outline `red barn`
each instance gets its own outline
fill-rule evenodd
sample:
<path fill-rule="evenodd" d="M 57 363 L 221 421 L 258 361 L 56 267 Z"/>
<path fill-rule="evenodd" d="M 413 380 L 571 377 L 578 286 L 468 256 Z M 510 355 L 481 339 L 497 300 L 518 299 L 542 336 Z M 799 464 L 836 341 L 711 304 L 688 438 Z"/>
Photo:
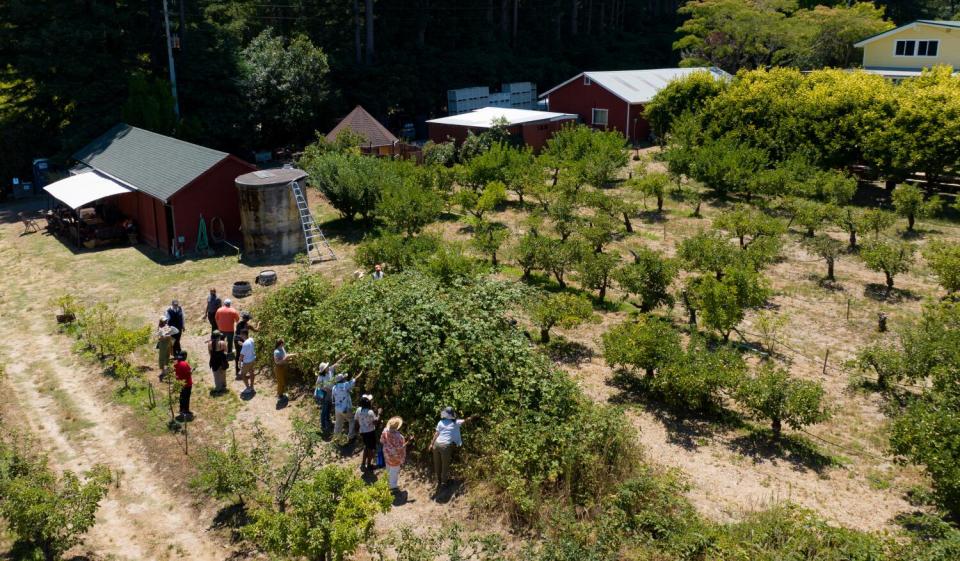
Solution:
<path fill-rule="evenodd" d="M 202 215 L 209 233 L 212 219 L 217 218 L 222 221 L 225 238 L 239 243 L 241 239 L 239 197 L 233 180 L 240 175 L 253 171 L 256 167 L 232 155 L 120 123 L 73 155 L 80 165 L 73 176 L 46 187 L 47 192 L 74 210 L 90 206 L 110 207 L 115 211 L 103 211 L 108 217 L 100 217 L 98 225 L 119 214 L 134 221 L 140 241 L 169 252 L 176 242 L 182 250 L 191 251 L 195 246 Z"/>
<path fill-rule="evenodd" d="M 508 108 L 486 107 L 473 111 L 427 121 L 429 140 L 438 143 L 451 139 L 458 145 L 466 139 L 468 131 L 478 134 L 492 127 L 501 119 L 506 121 L 508 131 L 536 151 L 540 150 L 551 136 L 564 125 L 575 122 L 578 115 Z"/>
<path fill-rule="evenodd" d="M 549 90 L 539 97 L 547 99 L 549 110 L 577 114 L 584 123 L 599 129 L 620 131 L 631 141 L 636 142 L 648 139 L 650 134 L 650 125 L 643 117 L 643 108 L 654 96 L 673 80 L 700 71 L 710 72 L 715 78 L 730 78 L 729 74 L 718 68 L 675 68 L 619 71 L 584 72 Z"/>

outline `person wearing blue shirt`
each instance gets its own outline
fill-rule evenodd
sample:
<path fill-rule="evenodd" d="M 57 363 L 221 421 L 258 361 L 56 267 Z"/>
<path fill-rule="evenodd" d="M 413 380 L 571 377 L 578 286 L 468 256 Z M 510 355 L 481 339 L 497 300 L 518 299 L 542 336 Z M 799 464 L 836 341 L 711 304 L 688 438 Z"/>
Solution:
<path fill-rule="evenodd" d="M 445 486 L 449 480 L 449 475 L 454 447 L 462 446 L 461 426 L 471 419 L 457 419 L 456 413 L 452 407 L 446 407 L 441 413 L 441 418 L 437 425 L 433 438 L 428 448 L 432 453 L 435 474 L 437 478 L 438 488 Z"/>

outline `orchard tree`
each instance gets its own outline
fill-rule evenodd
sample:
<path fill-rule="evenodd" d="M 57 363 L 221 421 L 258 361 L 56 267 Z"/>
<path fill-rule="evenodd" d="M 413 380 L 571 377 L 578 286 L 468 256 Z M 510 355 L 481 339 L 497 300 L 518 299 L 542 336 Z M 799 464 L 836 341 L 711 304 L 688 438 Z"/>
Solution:
<path fill-rule="evenodd" d="M 454 199 L 464 212 L 468 213 L 478 220 L 482 220 L 485 213 L 492 211 L 502 204 L 506 201 L 506 187 L 501 181 L 492 181 L 480 190 L 475 190 L 471 188 L 462 188 L 458 190 L 454 196 Z"/>
<path fill-rule="evenodd" d="M 722 278 L 724 269 L 738 260 L 738 252 L 723 234 L 714 230 L 704 230 L 683 240 L 679 245 L 677 254 L 687 270 L 714 273 L 718 280 Z"/>
<path fill-rule="evenodd" d="M 906 242 L 875 240 L 863 245 L 860 256 L 870 270 L 885 273 L 887 291 L 893 289 L 895 275 L 909 271 L 915 251 L 915 246 Z"/>
<path fill-rule="evenodd" d="M 924 193 L 915 186 L 908 184 L 901 184 L 896 187 L 892 194 L 892 200 L 896 213 L 908 220 L 907 232 L 913 232 L 916 218 L 923 218 L 934 215 L 942 209 L 942 201 L 937 195 L 925 201 Z"/>
<path fill-rule="evenodd" d="M 586 205 L 597 212 L 616 220 L 622 220 L 626 232 L 630 233 L 634 232 L 631 220 L 631 216 L 635 215 L 638 211 L 638 205 L 632 201 L 628 201 L 618 196 L 612 196 L 599 190 L 595 190 L 584 193 L 583 200 Z"/>
<path fill-rule="evenodd" d="M 838 213 L 837 207 L 831 204 L 818 202 L 813 200 L 801 199 L 792 199 L 786 203 L 792 215 L 791 220 L 796 222 L 805 228 L 807 237 L 811 237 L 827 223 L 835 219 Z"/>
<path fill-rule="evenodd" d="M 805 247 L 810 251 L 826 261 L 827 267 L 827 271 L 826 280 L 834 281 L 834 267 L 836 259 L 844 252 L 844 243 L 824 234 L 810 238 L 805 238 L 804 243 Z"/>
<path fill-rule="evenodd" d="M 840 208 L 834 217 L 834 223 L 847 233 L 849 237 L 848 250 L 853 251 L 857 249 L 857 234 L 861 232 L 863 227 L 863 213 L 855 207 L 849 205 Z"/>
<path fill-rule="evenodd" d="M 288 508 L 282 510 L 261 506 L 251 511 L 251 522 L 240 531 L 244 537 L 269 553 L 287 556 L 305 557 L 312 561 L 340 561 L 351 556 L 370 535 L 376 515 L 389 511 L 393 498 L 384 479 L 369 486 L 349 468 L 332 465 L 328 465 L 296 483 L 290 491 Z"/>
<path fill-rule="evenodd" d="M 506 159 L 507 166 L 503 173 L 504 181 L 509 189 L 517 195 L 521 208 L 524 204 L 524 194 L 543 185 L 545 181 L 545 170 L 542 164 L 533 154 L 531 148 L 528 146 L 522 149 L 511 149 Z"/>
<path fill-rule="evenodd" d="M 713 227 L 725 230 L 738 238 L 741 249 L 745 249 L 759 238 L 766 236 L 776 238 L 783 234 L 785 228 L 781 221 L 761 211 L 742 205 L 737 205 L 731 210 L 726 211 L 719 215 L 713 222 Z"/>
<path fill-rule="evenodd" d="M 634 261 L 614 271 L 613 276 L 619 287 L 625 293 L 639 298 L 640 303 L 635 305 L 643 312 L 648 312 L 663 304 L 673 306 L 673 298 L 669 292 L 670 285 L 676 277 L 679 269 L 677 263 L 672 259 L 667 258 L 657 251 L 646 248 L 639 248 L 631 251 Z"/>
<path fill-rule="evenodd" d="M 589 300 L 585 297 L 564 292 L 543 295 L 533 301 L 529 309 L 531 320 L 539 329 L 541 342 L 546 343 L 550 340 L 550 330 L 556 326 L 567 329 L 575 327 L 593 317 L 593 309 Z"/>
<path fill-rule="evenodd" d="M 58 474 L 49 466 L 47 457 L 38 454 L 33 447 L 6 435 L 0 435 L 0 517 L 10 534 L 30 550 L 31 558 L 41 558 L 47 561 L 58 561 L 66 551 L 82 542 L 82 537 L 95 523 L 100 501 L 106 496 L 111 478 L 109 468 L 97 465 L 81 478 L 69 471 Z"/>
<path fill-rule="evenodd" d="M 811 381 L 793 379 L 785 369 L 776 367 L 769 363 L 762 363 L 754 375 L 742 381 L 736 391 L 736 400 L 755 417 L 770 421 L 773 438 L 779 440 L 782 433 L 782 425 L 786 424 L 792 428 L 797 429 L 829 419 L 830 413 L 823 403 L 825 392 L 822 386 Z"/>
<path fill-rule="evenodd" d="M 395 233 L 401 233 L 408 237 L 418 234 L 428 225 L 435 221 L 443 210 L 443 201 L 441 197 L 428 182 L 421 181 L 415 176 L 407 176 L 401 180 L 391 181 L 385 184 L 380 199 L 376 204 L 376 212 L 378 219 L 382 221 L 388 230 Z"/>
<path fill-rule="evenodd" d="M 658 375 L 649 380 L 649 388 L 662 398 L 666 403 L 679 410 L 697 412 L 714 411 L 722 405 L 723 395 L 731 391 L 736 387 L 746 371 L 745 363 L 739 353 L 727 346 L 711 346 L 704 338 L 693 335 L 683 352 L 674 354 L 672 359 L 662 366 Z"/>
<path fill-rule="evenodd" d="M 923 256 L 945 290 L 950 294 L 960 291 L 960 245 L 937 240 L 931 243 L 923 250 Z"/>
<path fill-rule="evenodd" d="M 712 276 L 703 276 L 692 278 L 688 283 L 686 289 L 686 300 L 689 307 L 701 314 L 704 325 L 717 331 L 725 341 L 729 339 L 730 332 L 743 320 L 746 310 L 762 305 L 769 297 L 768 281 L 754 270 L 742 266 L 727 268 L 721 281 Z"/>
<path fill-rule="evenodd" d="M 664 200 L 667 189 L 671 182 L 669 175 L 662 172 L 648 172 L 631 181 L 630 187 L 641 193 L 644 197 L 651 197 L 656 200 L 657 208 L 657 212 L 662 213 Z"/>
<path fill-rule="evenodd" d="M 257 491 L 258 481 L 262 476 L 263 463 L 257 461 L 256 454 L 240 445 L 232 434 L 229 444 L 223 448 L 210 447 L 204 450 L 197 470 L 197 474 L 191 482 L 192 487 L 214 498 L 235 500 L 235 504 L 245 505 L 247 500 L 253 498 Z"/>
<path fill-rule="evenodd" d="M 752 196 L 753 192 L 748 189 L 752 178 L 764 168 L 768 162 L 768 156 L 765 151 L 742 143 L 732 138 L 724 137 L 717 140 L 707 140 L 694 151 L 690 167 L 690 176 L 712 189 L 721 197 L 725 197 L 729 193 L 744 192 L 748 201 Z"/>
<path fill-rule="evenodd" d="M 473 238 L 471 241 L 474 248 L 481 253 L 490 257 L 492 266 L 497 268 L 498 264 L 497 254 L 503 244 L 509 237 L 509 231 L 502 223 L 485 220 L 478 218 L 471 220 Z"/>
<path fill-rule="evenodd" d="M 860 218 L 860 230 L 863 232 L 868 232 L 872 233 L 875 240 L 879 240 L 880 234 L 892 227 L 896 222 L 896 215 L 888 211 L 878 208 L 868 208 L 861 213 Z"/>
<path fill-rule="evenodd" d="M 620 367 L 632 370 L 644 371 L 647 377 L 652 377 L 658 369 L 672 361 L 682 350 L 679 333 L 668 321 L 648 315 L 643 315 L 635 321 L 630 321 L 617 325 L 602 335 L 602 343 L 604 359 L 612 368 Z"/>
<path fill-rule="evenodd" d="M 514 260 L 523 272 L 522 280 L 526 280 L 530 279 L 532 272 L 540 266 L 541 256 L 543 251 L 541 246 L 546 239 L 540 236 L 534 231 L 529 231 L 522 236 L 513 248 L 511 253 Z"/>
<path fill-rule="evenodd" d="M 585 253 L 582 260 L 577 265 L 577 275 L 576 280 L 585 288 L 598 291 L 598 301 L 603 304 L 608 289 L 612 283 L 614 275 L 620 262 L 620 255 L 616 253 L 594 253 Z"/>
<path fill-rule="evenodd" d="M 380 200 L 384 186 L 400 181 L 397 169 L 392 161 L 366 157 L 352 151 L 338 152 L 328 151 L 317 143 L 306 148 L 298 164 L 310 175 L 310 185 L 316 188 L 346 220 L 353 221 L 358 214 L 365 220 L 371 219 Z"/>
<path fill-rule="evenodd" d="M 726 81 L 715 77 L 713 73 L 706 71 L 701 71 L 673 80 L 660 90 L 644 108 L 644 116 L 650 122 L 652 131 L 661 147 L 664 144 L 675 120 L 685 113 L 695 114 L 711 99 L 717 96 L 726 86 Z"/>
<path fill-rule="evenodd" d="M 583 245 L 575 240 L 566 241 L 544 237 L 538 248 L 539 252 L 538 261 L 539 268 L 546 270 L 553 275 L 561 289 L 566 289 L 566 275 L 569 271 L 574 270 L 579 262 L 587 252 Z"/>

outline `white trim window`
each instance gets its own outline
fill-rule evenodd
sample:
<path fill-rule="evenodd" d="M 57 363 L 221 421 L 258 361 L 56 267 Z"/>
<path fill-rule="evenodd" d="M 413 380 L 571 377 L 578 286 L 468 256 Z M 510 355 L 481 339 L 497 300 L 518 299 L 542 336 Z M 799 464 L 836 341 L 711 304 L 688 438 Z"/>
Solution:
<path fill-rule="evenodd" d="M 583 85 L 588 86 L 590 86 L 592 83 L 590 77 L 585 74 L 584 73 L 583 80 Z"/>
<path fill-rule="evenodd" d="M 894 55 L 900 57 L 937 57 L 939 49 L 939 40 L 897 40 L 895 43 Z"/>
<path fill-rule="evenodd" d="M 596 126 L 608 126 L 608 109 L 592 108 L 592 118 L 591 123 Z"/>

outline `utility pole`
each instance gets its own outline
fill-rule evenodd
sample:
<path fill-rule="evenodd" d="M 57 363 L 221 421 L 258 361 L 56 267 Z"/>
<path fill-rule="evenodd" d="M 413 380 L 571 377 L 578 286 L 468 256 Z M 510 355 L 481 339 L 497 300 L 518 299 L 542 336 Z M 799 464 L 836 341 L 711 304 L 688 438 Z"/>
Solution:
<path fill-rule="evenodd" d="M 168 63 L 172 94 L 174 102 L 174 111 L 176 120 L 178 123 L 180 119 L 180 115 L 177 91 L 176 78 L 171 40 L 169 14 L 167 0 L 163 0 L 164 23 L 165 27 L 166 43 L 168 58 Z"/>

